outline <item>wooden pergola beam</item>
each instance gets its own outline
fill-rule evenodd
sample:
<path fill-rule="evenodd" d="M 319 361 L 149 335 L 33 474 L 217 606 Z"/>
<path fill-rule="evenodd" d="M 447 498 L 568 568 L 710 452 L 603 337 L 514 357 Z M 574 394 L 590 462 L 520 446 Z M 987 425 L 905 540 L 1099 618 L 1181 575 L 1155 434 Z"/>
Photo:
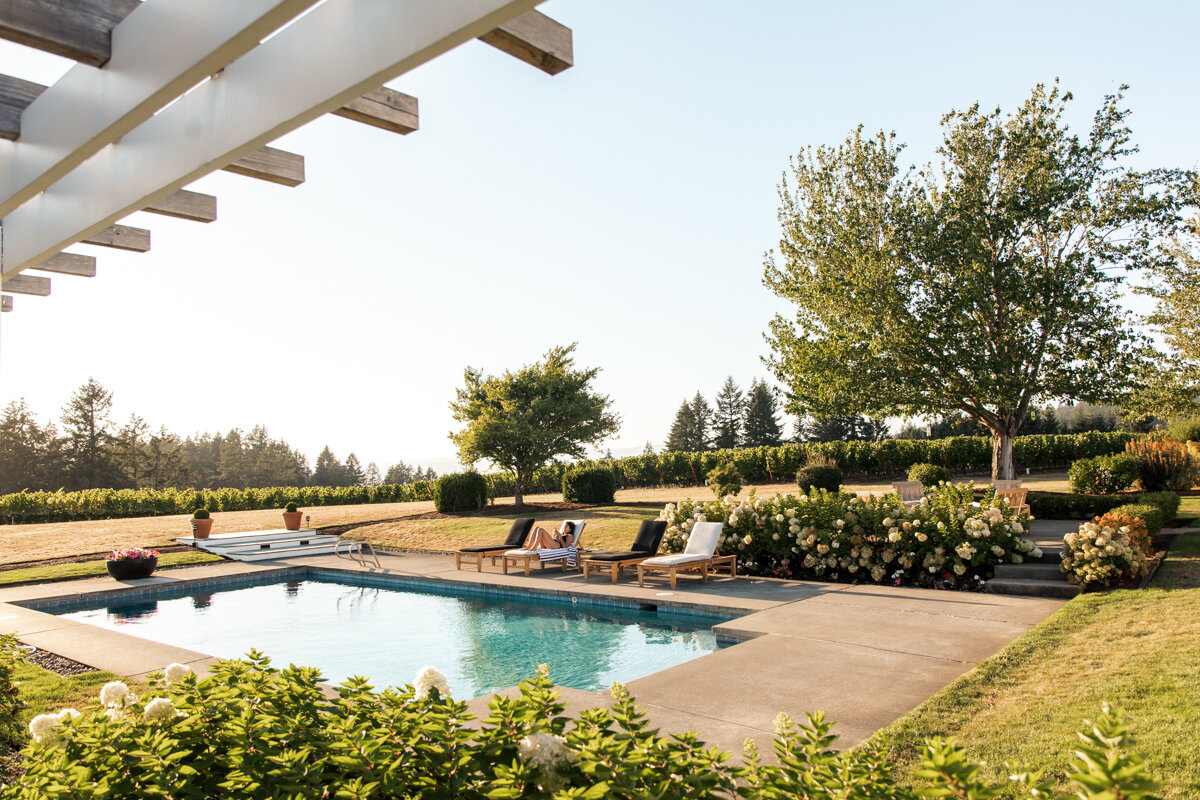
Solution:
<path fill-rule="evenodd" d="M 300 185 L 305 179 L 305 171 L 304 156 L 267 146 L 252 152 L 222 169 L 232 173 L 292 187 Z"/>
<path fill-rule="evenodd" d="M 536 10 L 531 10 L 479 37 L 480 40 L 551 75 L 557 74 L 573 66 L 573 39 L 571 29 Z"/>
<path fill-rule="evenodd" d="M 207 223 L 217 220 L 217 197 L 187 190 L 180 190 L 142 209 L 147 212 L 186 220 Z"/>
<path fill-rule="evenodd" d="M 24 45 L 96 67 L 106 64 L 111 59 L 111 36 L 113 28 L 141 4 L 140 0 L 3 0 L 0 4 L 0 37 Z"/>
<path fill-rule="evenodd" d="M 15 140 L 19 137 L 21 116 L 25 109 L 47 88 L 43 85 L 7 75 L 0 75 L 0 139 Z"/>
<path fill-rule="evenodd" d="M 80 241 L 83 243 L 136 252 L 146 252 L 150 250 L 151 233 L 149 230 L 118 224 L 114 224 Z"/>
<path fill-rule="evenodd" d="M 61 274 L 86 277 L 95 277 L 97 273 L 97 257 L 80 254 L 63 252 L 33 267 L 36 270 Z"/>
<path fill-rule="evenodd" d="M 51 289 L 51 279 L 42 277 L 20 274 L 3 280 L 2 289 L 6 292 L 37 296 L 49 296 Z"/>
<path fill-rule="evenodd" d="M 333 112 L 335 115 L 403 135 L 416 131 L 419 127 L 418 99 L 385 86 L 368 93 Z"/>

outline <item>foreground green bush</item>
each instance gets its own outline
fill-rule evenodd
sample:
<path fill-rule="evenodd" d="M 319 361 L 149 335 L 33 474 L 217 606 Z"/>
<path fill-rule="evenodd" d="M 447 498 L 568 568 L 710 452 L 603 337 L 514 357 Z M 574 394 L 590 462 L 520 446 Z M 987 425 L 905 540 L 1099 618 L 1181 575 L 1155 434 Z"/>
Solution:
<path fill-rule="evenodd" d="M 1106 456 L 1099 456 L 1074 462 L 1068 472 L 1068 480 L 1071 491 L 1081 493 L 1104 494 L 1112 494 L 1129 489 L 1138 478 L 1138 466 L 1133 457 L 1125 453 Z"/>
<path fill-rule="evenodd" d="M 615 497 L 616 481 L 612 471 L 604 467 L 576 467 L 565 472 L 561 484 L 564 501 L 570 503 L 590 503 L 595 504 L 612 503 Z"/>
<path fill-rule="evenodd" d="M 925 744 L 916 789 L 901 785 L 882 755 L 868 746 L 838 753 L 829 723 L 818 712 L 799 727 L 783 714 L 777 718 L 774 745 L 779 765 L 764 765 L 751 745 L 736 766 L 729 755 L 705 746 L 694 733 L 660 737 L 622 685 L 613 684 L 611 707 L 589 709 L 567 717 L 544 667 L 534 679 L 522 683 L 517 698 L 492 697 L 488 716 L 475 728 L 465 703 L 452 700 L 443 676 L 427 667 L 411 686 L 375 692 L 362 677 L 342 683 L 336 700 L 324 696 L 316 669 L 296 667 L 275 671 L 263 656 L 251 652 L 247 660 L 218 662 L 211 677 L 198 680 L 179 664 L 150 682 L 155 699 L 135 698 L 116 681 L 102 689 L 102 706 L 37 717 L 31 725 L 37 741 L 26 750 L 28 773 L 0 793 L 0 797 L 24 800 L 97 800 L 101 798 L 404 798 L 676 798 L 739 797 L 756 800 L 800 797 L 825 800 L 916 800 L 921 797 L 994 798 L 1007 786 L 987 784 L 963 750 L 939 738 Z M 1118 712 L 1107 709 L 1082 735 L 1069 779 L 1078 800 L 1148 800 L 1157 787 L 1139 757 L 1127 751 L 1132 744 Z M 1035 772 L 1015 774 L 1009 784 L 1024 798 L 1065 798 Z"/>
<path fill-rule="evenodd" d="M 481 509 L 487 504 L 487 483 L 483 476 L 475 471 L 443 475 L 434 482 L 433 499 L 436 510 L 441 513 L 467 512 Z"/>

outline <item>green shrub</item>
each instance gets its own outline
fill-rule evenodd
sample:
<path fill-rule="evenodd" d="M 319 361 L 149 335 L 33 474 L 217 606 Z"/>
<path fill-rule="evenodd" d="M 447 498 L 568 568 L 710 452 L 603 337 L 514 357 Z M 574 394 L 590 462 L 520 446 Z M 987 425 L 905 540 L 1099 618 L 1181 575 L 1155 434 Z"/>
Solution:
<path fill-rule="evenodd" d="M 835 465 L 821 465 L 807 466 L 796 472 L 796 481 L 801 491 L 808 492 L 814 489 L 822 489 L 835 492 L 841 487 L 844 481 L 844 475 L 841 469 Z"/>
<path fill-rule="evenodd" d="M 1200 417 L 1180 418 L 1168 427 L 1167 432 L 1170 437 L 1181 442 L 1200 442 Z"/>
<path fill-rule="evenodd" d="M 28 739 L 19 716 L 26 705 L 19 697 L 19 690 L 14 678 L 18 661 L 23 657 L 16 635 L 4 634 L 0 636 L 0 782 L 9 783 L 20 774 L 20 751 Z"/>
<path fill-rule="evenodd" d="M 487 499 L 487 483 L 483 476 L 474 471 L 442 475 L 433 483 L 433 500 L 437 511 L 441 513 L 449 513 L 473 511 L 481 509 L 485 506 Z"/>
<path fill-rule="evenodd" d="M 295 513 L 298 509 L 298 505 L 294 502 L 290 502 L 286 504 L 285 509 L 284 509 L 286 513 Z"/>
<path fill-rule="evenodd" d="M 1097 494 L 1113 494 L 1128 489 L 1138 478 L 1137 464 L 1133 457 L 1124 453 L 1077 460 L 1072 464 L 1068 472 L 1069 487 L 1073 492 Z"/>
<path fill-rule="evenodd" d="M 1136 502 L 1157 505 L 1162 511 L 1164 524 L 1172 522 L 1177 518 L 1181 500 L 1180 496 L 1173 492 L 1151 492 L 1141 494 L 1136 498 Z"/>
<path fill-rule="evenodd" d="M 1057 519 L 1061 520 L 1082 519 L 1089 520 L 1106 513 L 1126 502 L 1130 496 L 1097 495 L 1073 493 L 1030 492 L 1026 501 L 1030 508 L 1030 513 L 1037 519 Z"/>
<path fill-rule="evenodd" d="M 894 773 L 884 753 L 870 743 L 839 751 L 831 722 L 817 712 L 799 726 L 783 713 L 775 719 L 777 764 L 764 764 L 752 745 L 741 761 L 706 745 L 696 734 L 662 735 L 622 685 L 612 684 L 612 703 L 568 715 L 543 666 L 513 697 L 492 696 L 487 719 L 477 721 L 465 702 L 453 700 L 441 673 L 424 669 L 412 686 L 375 691 L 363 677 L 346 680 L 335 699 L 325 695 L 317 669 L 294 666 L 275 671 L 264 657 L 252 652 L 245 661 L 218 661 L 210 677 L 180 676 L 172 684 L 152 677 L 150 691 L 104 707 L 94 703 L 77 716 L 43 715 L 33 721 L 40 739 L 26 750 L 28 771 L 2 793 L 5 800 L 79 800 L 83 798 L 388 798 L 530 798 L 678 798 L 738 797 L 755 800 L 801 797 L 852 800 L 916 800 L 923 797 L 995 798 L 1012 786 L 1024 797 L 1064 797 L 1037 773 L 1012 767 L 1015 777 L 993 785 L 980 778 L 981 767 L 950 741 L 935 738 L 925 744 L 913 779 Z M 1077 762 L 1069 772 L 1060 765 L 1036 765 L 1064 778 L 1076 800 L 1149 800 L 1158 787 L 1135 754 L 1120 712 L 1105 707 L 1074 743 Z M 107 685 L 111 701 L 125 686 Z"/>
<path fill-rule="evenodd" d="M 950 482 L 948 470 L 943 466 L 931 463 L 919 463 L 911 466 L 907 476 L 909 481 L 919 481 L 925 489 L 932 489 L 942 482 Z"/>
<path fill-rule="evenodd" d="M 210 513 L 207 509 L 203 507 L 199 507 L 194 510 L 192 517 L 194 519 L 201 520 L 210 518 Z"/>
<path fill-rule="evenodd" d="M 733 462 L 727 462 L 710 471 L 706 477 L 709 486 L 717 497 L 723 498 L 728 495 L 737 495 L 742 489 L 742 476 Z"/>
<path fill-rule="evenodd" d="M 565 502 L 597 504 L 612 503 L 615 497 L 616 479 L 611 469 L 607 467 L 591 467 L 581 466 L 565 471 L 561 480 L 562 491 Z"/>
<path fill-rule="evenodd" d="M 1145 522 L 1148 534 L 1155 537 L 1162 529 L 1165 521 L 1163 509 L 1156 504 L 1140 503 L 1127 504 L 1116 507 L 1110 513 L 1116 515 L 1123 515 L 1140 518 Z"/>

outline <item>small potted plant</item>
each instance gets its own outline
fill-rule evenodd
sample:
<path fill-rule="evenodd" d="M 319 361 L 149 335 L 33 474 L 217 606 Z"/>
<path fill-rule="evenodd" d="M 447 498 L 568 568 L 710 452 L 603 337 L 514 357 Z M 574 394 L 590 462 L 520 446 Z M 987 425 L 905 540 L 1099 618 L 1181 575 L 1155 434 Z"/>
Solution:
<path fill-rule="evenodd" d="M 284 520 L 285 530 L 294 531 L 300 530 L 301 521 L 304 513 L 298 509 L 297 504 L 293 502 L 288 502 L 282 515 Z"/>
<path fill-rule="evenodd" d="M 209 511 L 205 508 L 197 508 L 193 513 L 191 521 L 193 532 L 194 539 L 206 539 L 209 537 L 213 523 Z"/>
<path fill-rule="evenodd" d="M 106 566 L 110 576 L 117 580 L 125 580 L 147 578 L 153 573 L 157 566 L 158 551 L 150 549 L 138 548 L 115 550 L 106 557 Z"/>

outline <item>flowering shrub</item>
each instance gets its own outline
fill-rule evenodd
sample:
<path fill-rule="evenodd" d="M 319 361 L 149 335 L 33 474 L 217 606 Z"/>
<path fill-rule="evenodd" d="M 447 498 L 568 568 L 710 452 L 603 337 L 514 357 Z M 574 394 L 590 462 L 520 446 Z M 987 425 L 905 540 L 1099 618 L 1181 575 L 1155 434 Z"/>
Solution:
<path fill-rule="evenodd" d="M 1094 522 L 1102 528 L 1106 527 L 1119 530 L 1124 528 L 1132 544 L 1136 547 L 1148 558 L 1153 557 L 1154 553 L 1148 522 L 1140 516 L 1133 515 L 1125 511 L 1131 506 L 1125 506 L 1095 519 Z M 1154 506 L 1147 506 L 1148 509 L 1154 509 Z"/>
<path fill-rule="evenodd" d="M 725 522 L 717 553 L 739 555 L 739 566 L 748 572 L 776 576 L 976 589 L 998 563 L 1020 563 L 1027 557 L 1040 558 L 1041 552 L 1025 537 L 1029 520 L 990 491 L 974 506 L 972 484 L 941 485 L 920 504 L 906 509 L 896 496 L 870 497 L 820 490 L 806 494 L 760 498 L 753 494 L 742 502 L 731 496 L 708 502 L 687 499 L 665 507 L 658 517 L 668 523 L 663 546 L 667 553 L 682 551 L 695 522 Z"/>
<path fill-rule="evenodd" d="M 798 726 L 783 713 L 776 719 L 776 765 L 764 765 L 750 743 L 739 766 L 691 733 L 661 737 L 623 686 L 613 684 L 611 707 L 587 709 L 569 718 L 543 667 L 511 697 L 493 696 L 487 718 L 476 724 L 466 705 L 441 692 L 446 679 L 430 667 L 422 672 L 429 694 L 419 699 L 413 686 L 376 692 L 362 677 L 341 684 L 337 698 L 324 695 L 317 670 L 301 667 L 274 670 L 264 656 L 251 653 L 246 660 L 218 662 L 211 677 L 198 679 L 176 664 L 150 684 L 161 695 L 144 704 L 117 681 L 106 686 L 100 706 L 38 716 L 30 726 L 35 740 L 26 750 L 28 772 L 0 792 L 3 800 L 88 800 L 153 797 L 200 798 L 460 798 L 681 798 L 738 797 L 755 800 L 801 797 L 849 800 L 916 800 L 922 797 L 990 798 L 1000 796 L 1006 785 L 985 783 L 962 749 L 938 738 L 927 743 L 911 787 L 894 775 L 890 764 L 870 743 L 839 753 L 830 723 L 818 712 Z M 1106 708 L 1076 744 L 1078 762 L 1067 777 L 1078 800 L 1149 800 L 1157 787 L 1135 754 L 1119 712 Z M 1036 773 L 1018 773 L 1007 784 L 1027 799 L 1067 800 Z"/>
<path fill-rule="evenodd" d="M 118 561 L 137 560 L 149 558 L 155 558 L 159 556 L 159 552 L 157 550 L 141 548 L 131 548 L 127 549 L 115 550 L 104 559 L 107 561 Z"/>
<path fill-rule="evenodd" d="M 1141 577 L 1147 570 L 1146 555 L 1131 538 L 1129 528 L 1104 525 L 1097 521 L 1083 523 L 1077 532 L 1068 533 L 1064 538 L 1061 568 L 1071 582 L 1084 586 L 1110 586 Z"/>

